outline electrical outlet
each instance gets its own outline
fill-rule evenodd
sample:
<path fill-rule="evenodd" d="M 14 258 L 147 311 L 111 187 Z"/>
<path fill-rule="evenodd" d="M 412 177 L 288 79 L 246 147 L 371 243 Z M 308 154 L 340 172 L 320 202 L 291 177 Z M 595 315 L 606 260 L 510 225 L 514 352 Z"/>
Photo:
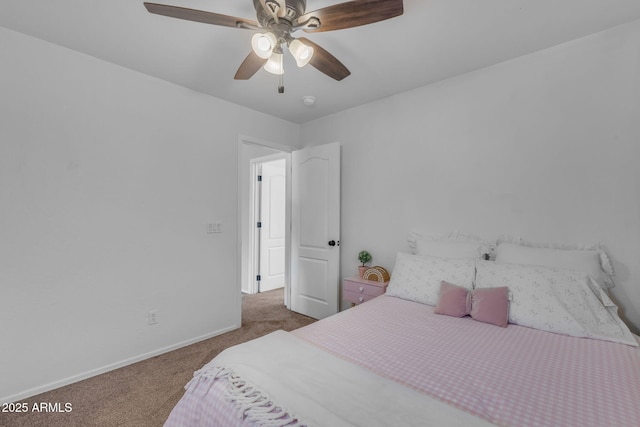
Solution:
<path fill-rule="evenodd" d="M 158 323 L 158 310 L 156 309 L 149 311 L 148 316 L 148 323 L 150 326 Z"/>

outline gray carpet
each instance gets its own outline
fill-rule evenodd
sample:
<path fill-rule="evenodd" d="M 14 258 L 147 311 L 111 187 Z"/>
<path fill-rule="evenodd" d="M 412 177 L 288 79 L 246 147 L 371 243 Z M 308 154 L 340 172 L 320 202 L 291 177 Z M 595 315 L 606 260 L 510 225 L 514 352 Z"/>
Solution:
<path fill-rule="evenodd" d="M 24 414 L 14 414 L 0 413 L 0 426 L 7 427 L 27 426 L 62 427 L 114 426 L 153 427 L 162 426 L 173 408 L 184 392 L 183 386 L 192 378 L 193 372 L 201 367 L 221 351 L 226 348 L 266 334 L 279 329 L 292 330 L 314 322 L 311 318 L 287 310 L 283 303 L 283 289 L 243 297 L 243 321 L 240 329 L 119 369 L 24 400 L 31 407 L 37 402 L 72 404 L 72 411 L 67 413 L 45 413 L 31 412 Z"/>

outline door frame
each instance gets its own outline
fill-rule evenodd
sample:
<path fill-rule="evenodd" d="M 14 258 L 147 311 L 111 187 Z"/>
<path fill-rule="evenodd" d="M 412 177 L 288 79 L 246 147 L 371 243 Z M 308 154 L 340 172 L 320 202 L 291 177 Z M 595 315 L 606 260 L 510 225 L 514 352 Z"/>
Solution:
<path fill-rule="evenodd" d="M 237 324 L 241 326 L 242 302 L 242 274 L 243 268 L 248 268 L 244 264 L 248 261 L 243 259 L 243 238 L 245 229 L 251 225 L 242 221 L 243 215 L 243 198 L 245 197 L 243 185 L 244 157 L 244 151 L 245 147 L 254 146 L 262 147 L 280 152 L 273 154 L 286 156 L 286 169 L 287 173 L 286 182 L 286 207 L 285 230 L 286 234 L 285 239 L 286 248 L 285 253 L 285 283 L 284 298 L 286 307 L 290 308 L 291 235 L 291 153 L 295 148 L 293 147 L 240 134 L 238 137 L 237 158 L 238 165 L 237 180 L 238 191 L 237 206 L 238 213 L 237 230 L 237 264 L 236 268 L 238 281 L 237 297 L 236 300 L 238 317 Z M 244 242 L 244 244 L 251 244 L 248 242 Z"/>

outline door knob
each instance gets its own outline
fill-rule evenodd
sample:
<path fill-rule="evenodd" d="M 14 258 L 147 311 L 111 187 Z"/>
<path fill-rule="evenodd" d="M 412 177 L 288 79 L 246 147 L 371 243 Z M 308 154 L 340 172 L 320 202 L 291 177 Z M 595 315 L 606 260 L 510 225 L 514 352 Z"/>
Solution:
<path fill-rule="evenodd" d="M 334 247 L 332 246 L 336 246 L 336 241 L 334 240 L 332 240 L 328 242 L 328 245 Z"/>

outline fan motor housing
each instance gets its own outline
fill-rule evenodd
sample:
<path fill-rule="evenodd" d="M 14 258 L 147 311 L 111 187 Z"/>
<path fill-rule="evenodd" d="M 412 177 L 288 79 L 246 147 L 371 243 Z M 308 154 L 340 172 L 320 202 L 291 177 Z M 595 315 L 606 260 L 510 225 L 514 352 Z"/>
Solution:
<path fill-rule="evenodd" d="M 306 0 L 286 0 L 287 13 L 282 19 L 288 20 L 292 24 L 296 18 L 304 14 L 306 7 Z M 272 15 L 268 11 L 263 8 L 261 0 L 253 0 L 257 15 L 258 22 L 264 27 L 268 27 L 270 23 L 272 23 L 274 19 Z M 268 4 L 270 0 L 266 0 Z"/>

